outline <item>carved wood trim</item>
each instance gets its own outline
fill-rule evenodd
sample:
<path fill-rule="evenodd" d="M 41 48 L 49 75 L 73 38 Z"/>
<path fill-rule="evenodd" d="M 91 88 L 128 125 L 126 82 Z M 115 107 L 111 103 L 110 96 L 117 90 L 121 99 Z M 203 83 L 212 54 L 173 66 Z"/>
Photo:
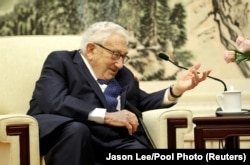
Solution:
<path fill-rule="evenodd" d="M 7 135 L 10 136 L 19 136 L 20 152 L 20 165 L 30 165 L 30 158 L 29 141 L 29 125 L 24 124 L 22 125 L 8 125 L 6 129 Z"/>
<path fill-rule="evenodd" d="M 167 118 L 167 123 L 168 129 L 167 127 L 168 131 L 167 130 L 168 134 L 168 148 L 171 149 L 176 149 L 176 142 L 177 144 L 176 137 L 176 128 L 187 128 L 187 119 L 185 118 L 169 118 L 168 120 Z"/>

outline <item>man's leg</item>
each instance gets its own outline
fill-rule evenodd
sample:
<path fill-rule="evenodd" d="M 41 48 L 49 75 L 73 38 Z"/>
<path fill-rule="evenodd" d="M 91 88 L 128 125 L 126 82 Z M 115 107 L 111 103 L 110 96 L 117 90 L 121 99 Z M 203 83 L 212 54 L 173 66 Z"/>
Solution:
<path fill-rule="evenodd" d="M 46 139 L 41 140 L 41 144 L 42 150 L 46 150 L 45 159 L 46 165 L 90 165 L 94 164 L 93 150 L 91 142 L 91 136 L 90 132 L 88 128 L 85 124 L 78 122 L 70 122 L 59 128 L 54 132 L 50 135 L 45 138 Z M 44 144 L 47 148 L 45 149 Z"/>
<path fill-rule="evenodd" d="M 100 146 L 96 144 L 92 145 L 94 146 L 95 157 L 96 155 L 95 161 L 100 164 L 107 164 L 107 162 L 105 162 L 104 153 L 108 151 L 106 150 L 113 149 L 149 149 L 149 147 L 147 145 L 143 144 L 139 141 L 136 139 L 132 137 L 128 138 L 126 138 L 114 140 L 109 143 L 108 143 L 107 147 Z"/>

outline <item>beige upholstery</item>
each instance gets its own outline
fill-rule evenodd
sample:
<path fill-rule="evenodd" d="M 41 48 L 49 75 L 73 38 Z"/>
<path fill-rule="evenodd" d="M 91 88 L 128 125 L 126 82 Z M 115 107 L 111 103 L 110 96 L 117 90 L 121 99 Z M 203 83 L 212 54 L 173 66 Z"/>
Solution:
<path fill-rule="evenodd" d="M 39 154 L 38 127 L 36 120 L 33 117 L 25 115 L 28 109 L 35 82 L 38 79 L 43 62 L 47 55 L 54 50 L 67 50 L 78 49 L 81 41 L 81 36 L 18 36 L 14 37 L 4 37 L 0 38 L 0 73 L 1 77 L 0 84 L 0 165 L 20 165 L 20 160 L 24 158 L 22 155 L 23 150 L 20 150 L 20 139 L 21 135 L 8 135 L 6 130 L 8 126 L 22 126 L 28 126 L 28 132 L 28 136 L 24 136 L 24 139 L 29 141 L 28 148 L 30 152 L 29 153 L 30 165 L 39 165 L 41 160 Z M 182 149 L 184 140 L 184 135 L 192 130 L 192 113 L 188 110 L 184 110 L 162 109 L 163 110 L 150 111 L 143 114 L 145 123 L 147 126 L 150 133 L 158 148 L 168 148 L 167 137 L 167 120 L 173 118 L 187 118 L 188 128 L 178 128 L 176 132 L 177 142 L 177 147 Z"/>
<path fill-rule="evenodd" d="M 30 164 L 39 164 L 40 159 L 39 154 L 39 150 L 38 131 L 38 127 L 37 123 L 35 119 L 29 116 L 21 114 L 8 114 L 4 115 L 0 115 L 0 160 L 1 164 L 19 165 L 20 159 L 20 153 L 19 136 L 6 136 L 6 127 L 9 125 L 20 125 L 27 124 L 29 127 L 29 138 L 30 144 L 32 144 L 29 149 L 32 154 L 32 159 L 30 159 Z M 4 146 L 4 148 L 1 147 Z M 5 151 L 7 150 L 8 152 Z"/>
<path fill-rule="evenodd" d="M 158 148 L 168 148 L 168 143 L 167 145 L 168 139 L 167 132 L 168 128 L 166 123 L 167 123 L 166 119 L 181 118 L 187 118 L 187 122 L 188 126 L 187 128 L 178 128 L 176 134 L 177 134 L 176 138 L 177 144 L 176 143 L 176 148 L 184 148 L 184 135 L 192 131 L 192 115 L 190 111 L 189 110 L 185 110 L 169 109 L 170 110 L 162 109 L 154 109 L 156 110 L 148 111 L 143 113 L 143 117 L 147 129 L 150 133 L 152 139 L 157 147 Z"/>

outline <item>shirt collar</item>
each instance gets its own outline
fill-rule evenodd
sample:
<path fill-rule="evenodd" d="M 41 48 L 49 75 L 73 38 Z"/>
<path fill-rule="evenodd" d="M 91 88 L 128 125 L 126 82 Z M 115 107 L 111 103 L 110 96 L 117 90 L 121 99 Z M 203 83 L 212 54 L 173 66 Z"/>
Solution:
<path fill-rule="evenodd" d="M 97 80 L 97 79 L 92 69 L 92 68 L 87 60 L 81 52 L 80 53 L 80 54 L 83 60 L 90 72 L 94 79 Z"/>

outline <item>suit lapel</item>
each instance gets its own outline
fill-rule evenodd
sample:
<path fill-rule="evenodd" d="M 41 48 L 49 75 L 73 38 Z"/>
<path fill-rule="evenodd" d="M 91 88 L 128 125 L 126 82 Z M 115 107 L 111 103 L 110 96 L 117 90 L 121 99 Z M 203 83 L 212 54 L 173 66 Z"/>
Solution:
<path fill-rule="evenodd" d="M 121 96 L 120 102 L 121 100 L 121 109 L 124 109 L 126 101 L 127 85 L 126 87 L 123 87 L 122 90 L 120 97 Z"/>
<path fill-rule="evenodd" d="M 116 77 L 117 82 L 121 85 L 122 89 L 121 96 L 120 94 L 120 99 L 121 109 L 124 109 L 126 102 L 127 97 L 126 99 L 126 97 L 128 89 L 128 85 L 129 83 L 127 81 L 126 76 L 123 76 L 119 75 L 119 71 Z"/>
<path fill-rule="evenodd" d="M 107 107 L 107 103 L 105 97 L 98 84 L 93 77 L 90 72 L 88 68 L 84 62 L 79 52 L 78 51 L 75 57 L 74 56 L 73 63 L 74 61 L 76 68 L 77 66 L 77 70 L 79 70 L 81 74 L 81 76 L 82 78 L 87 80 L 88 83 L 99 98 L 105 107 Z"/>
<path fill-rule="evenodd" d="M 74 56 L 73 63 L 74 61 L 76 68 L 77 66 L 77 70 L 79 70 L 81 74 L 83 79 L 86 79 L 89 84 L 97 96 L 101 101 L 103 103 L 104 107 L 108 107 L 105 97 L 98 84 L 93 77 L 90 72 L 83 60 L 79 52 L 76 52 L 78 53 Z M 126 100 L 126 94 L 128 86 L 127 87 L 126 78 L 125 80 L 123 76 L 117 76 L 116 79 L 122 87 L 121 98 L 121 108 L 124 108 Z"/>

